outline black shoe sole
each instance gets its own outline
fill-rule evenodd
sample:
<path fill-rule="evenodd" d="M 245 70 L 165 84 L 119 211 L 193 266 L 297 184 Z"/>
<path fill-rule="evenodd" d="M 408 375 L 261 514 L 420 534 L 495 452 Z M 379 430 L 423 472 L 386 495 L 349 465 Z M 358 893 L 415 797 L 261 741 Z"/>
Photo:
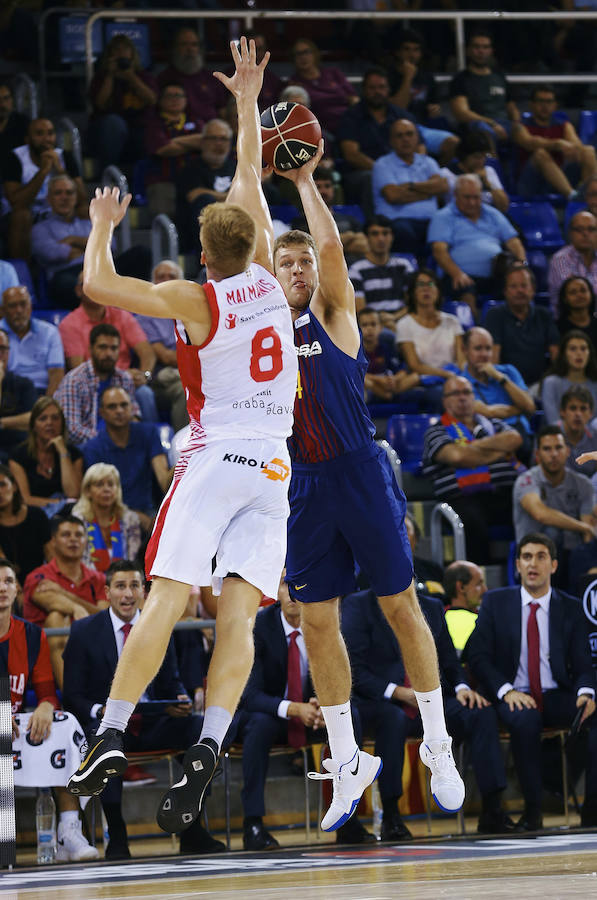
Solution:
<path fill-rule="evenodd" d="M 111 749 L 93 761 L 85 771 L 77 770 L 68 781 L 67 790 L 72 794 L 78 796 L 94 796 L 100 794 L 106 785 L 109 778 L 123 775 L 129 763 L 123 751 Z"/>
<path fill-rule="evenodd" d="M 199 817 L 205 792 L 216 771 L 217 759 L 212 749 L 204 743 L 190 747 L 185 754 L 183 761 L 183 778 L 166 792 L 160 802 L 156 818 L 160 828 L 167 833 L 175 833 L 185 830 Z"/>

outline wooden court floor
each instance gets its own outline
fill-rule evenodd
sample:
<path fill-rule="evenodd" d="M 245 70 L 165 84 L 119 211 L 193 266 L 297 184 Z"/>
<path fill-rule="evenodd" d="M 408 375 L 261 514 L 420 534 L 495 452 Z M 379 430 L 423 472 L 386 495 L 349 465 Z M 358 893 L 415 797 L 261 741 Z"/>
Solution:
<path fill-rule="evenodd" d="M 425 841 L 404 845 L 380 845 L 373 848 L 318 847 L 284 848 L 269 854 L 230 853 L 208 857 L 170 857 L 138 859 L 122 864 L 67 865 L 6 871 L 0 875 L 0 900 L 117 900 L 135 897 L 147 900 L 185 900 L 202 896 L 214 900 L 396 900 L 434 900 L 445 897 L 466 900 L 556 898 L 597 898 L 597 834 L 562 832 L 532 839 Z"/>

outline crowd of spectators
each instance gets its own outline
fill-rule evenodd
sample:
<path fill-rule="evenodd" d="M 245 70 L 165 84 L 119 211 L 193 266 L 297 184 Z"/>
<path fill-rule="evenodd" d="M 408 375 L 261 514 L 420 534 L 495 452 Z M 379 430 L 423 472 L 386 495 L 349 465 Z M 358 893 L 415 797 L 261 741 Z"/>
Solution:
<path fill-rule="evenodd" d="M 325 153 L 314 182 L 338 225 L 353 285 L 368 368 L 365 397 L 382 419 L 403 411 L 432 414 L 421 457 L 423 476 L 463 519 L 468 558 L 442 570 L 415 556 L 422 605 L 438 648 L 450 729 L 467 743 L 482 801 L 479 832 L 534 831 L 541 823 L 540 800 L 522 748 L 536 727 L 511 715 L 521 692 L 532 687 L 506 668 L 498 685 L 490 652 L 495 597 L 475 628 L 495 526 L 517 541 L 517 565 L 524 592 L 532 587 L 524 550 L 527 535 L 554 598 L 554 617 L 581 588 L 583 577 L 597 567 L 597 463 L 578 466 L 576 456 L 597 449 L 597 162 L 593 143 L 583 143 L 550 84 L 534 86 L 526 114 L 495 58 L 494 35 L 480 27 L 468 30 L 466 68 L 452 77 L 446 98 L 425 59 L 441 63 L 440 23 L 395 31 L 388 47 L 373 26 L 348 38 L 363 51 L 363 75 L 359 85 L 309 37 L 298 37 L 286 51 L 291 73 L 283 80 L 274 66 L 284 56 L 274 44 L 260 102 L 262 108 L 280 100 L 297 100 L 312 108 L 324 129 Z M 54 122 L 44 114 L 32 120 L 16 110 L 12 84 L 0 76 L 0 156 L 2 167 L 0 293 L 0 573 L 13 572 L 21 613 L 32 627 L 73 627 L 69 638 L 54 636 L 41 644 L 64 702 L 88 733 L 97 724 L 113 668 L 126 638 L 116 620 L 133 626 L 143 601 L 140 561 L 157 509 L 170 484 L 173 470 L 157 424 L 181 431 L 189 421 L 176 361 L 174 324 L 100 306 L 85 296 L 81 268 L 89 231 L 88 194 L 75 155 L 59 147 Z M 197 217 L 207 204 L 226 198 L 235 169 L 235 110 L 206 61 L 206 48 L 195 28 L 185 25 L 171 34 L 165 65 L 145 69 L 133 40 L 121 33 L 110 39 L 98 61 L 88 94 L 92 110 L 83 144 L 99 170 L 114 163 L 141 180 L 151 216 L 164 211 L 175 220 L 183 253 L 197 250 Z M 263 851 L 278 844 L 264 825 L 268 749 L 277 741 L 297 747 L 320 737 L 321 716 L 309 677 L 297 610 L 281 584 L 278 604 L 260 613 L 256 630 L 257 662 L 228 740 L 244 742 L 244 847 Z M 344 630 L 355 674 L 355 731 L 374 740 L 387 764 L 380 782 L 383 840 L 409 840 L 410 833 L 401 816 L 402 754 L 406 738 L 421 734 L 413 696 L 395 642 L 382 623 L 374 594 L 365 590 L 343 602 Z M 172 701 L 159 722 L 130 737 L 130 749 L 169 746 L 174 722 L 181 748 L 195 736 L 209 652 L 202 634 L 194 645 L 177 635 L 152 697 Z M 537 261 L 509 210 L 514 197 L 554 201 L 568 242 Z M 526 810 L 517 826 L 501 808 L 506 777 L 499 748 L 498 722 L 511 728 Z M 117 271 L 158 283 L 184 275 L 177 259 L 155 261 L 141 244 L 120 253 L 114 242 Z M 113 859 L 129 856 L 119 785 L 104 800 Z M 590 60 L 586 37 L 564 23 L 552 39 L 545 30 L 539 52 L 545 60 L 581 49 Z M 593 689 L 575 606 L 570 616 L 570 661 L 585 698 Z M 59 326 L 46 321 L 10 260 L 26 262 L 58 313 Z M 224 848 L 200 829 L 181 840 L 181 852 L 216 852 Z M 367 842 L 371 837 L 357 821 L 339 833 L 339 841 Z M 266 180 L 269 202 L 296 201 L 272 176 Z M 597 826 L 591 768 L 583 824 Z M 114 657 L 101 682 L 92 657 L 106 649 Z M 542 721 L 569 721 L 570 708 L 563 703 Z M 555 670 L 546 690 L 571 690 Z M 459 661 L 461 654 L 479 681 L 476 693 Z M 76 835 L 72 859 L 92 858 Z M 266 34 L 254 34 L 259 57 L 267 50 Z M 299 208 L 291 227 L 308 227 Z M 513 62 L 502 38 L 497 50 Z"/>

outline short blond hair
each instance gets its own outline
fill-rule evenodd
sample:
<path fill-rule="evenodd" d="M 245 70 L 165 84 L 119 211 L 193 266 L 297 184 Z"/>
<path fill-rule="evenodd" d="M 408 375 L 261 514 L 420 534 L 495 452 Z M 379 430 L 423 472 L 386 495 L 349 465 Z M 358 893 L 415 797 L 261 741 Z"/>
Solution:
<path fill-rule="evenodd" d="M 308 246 L 314 253 L 317 265 L 319 268 L 319 255 L 316 243 L 310 234 L 301 230 L 295 229 L 284 233 L 278 236 L 275 241 L 273 249 L 274 271 L 276 267 L 276 257 L 278 250 L 303 246 Z"/>
<path fill-rule="evenodd" d="M 207 265 L 221 275 L 227 277 L 245 271 L 253 260 L 256 246 L 256 227 L 253 219 L 241 206 L 220 202 L 216 202 L 205 207 L 199 217 L 200 237 L 201 246 L 205 254 Z"/>
<path fill-rule="evenodd" d="M 105 463 L 95 463 L 90 466 L 84 474 L 81 486 L 81 495 L 75 507 L 78 515 L 82 516 L 87 522 L 93 522 L 95 515 L 90 496 L 90 488 L 97 483 L 107 477 L 112 477 L 116 484 L 116 494 L 113 512 L 118 519 L 122 519 L 126 508 L 123 501 L 121 481 L 118 469 L 113 465 Z"/>

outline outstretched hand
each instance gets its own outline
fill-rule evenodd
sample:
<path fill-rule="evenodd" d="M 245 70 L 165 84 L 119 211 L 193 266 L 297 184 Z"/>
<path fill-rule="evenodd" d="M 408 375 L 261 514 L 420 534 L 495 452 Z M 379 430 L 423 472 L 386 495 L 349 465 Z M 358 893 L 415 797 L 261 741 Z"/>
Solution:
<path fill-rule="evenodd" d="M 92 224 L 110 223 L 115 227 L 121 222 L 125 215 L 132 198 L 130 193 L 126 194 L 122 199 L 119 199 L 120 193 L 120 189 L 116 187 L 111 188 L 105 187 L 102 189 L 98 187 L 95 191 L 95 195 L 90 204 L 89 215 Z"/>
<path fill-rule="evenodd" d="M 246 37 L 241 37 L 240 42 L 230 41 L 230 47 L 236 70 L 232 76 L 227 76 L 221 72 L 213 72 L 214 77 L 218 80 L 237 98 L 251 96 L 256 100 L 261 90 L 263 82 L 263 73 L 271 55 L 267 50 L 261 62 L 257 64 L 255 43 L 252 38 L 248 43 Z"/>
<path fill-rule="evenodd" d="M 307 181 L 313 174 L 317 168 L 324 152 L 324 141 L 322 137 L 319 142 L 317 151 L 311 159 L 298 168 L 286 170 L 273 169 L 278 174 L 297 184 L 303 181 Z"/>

